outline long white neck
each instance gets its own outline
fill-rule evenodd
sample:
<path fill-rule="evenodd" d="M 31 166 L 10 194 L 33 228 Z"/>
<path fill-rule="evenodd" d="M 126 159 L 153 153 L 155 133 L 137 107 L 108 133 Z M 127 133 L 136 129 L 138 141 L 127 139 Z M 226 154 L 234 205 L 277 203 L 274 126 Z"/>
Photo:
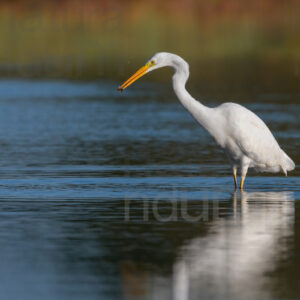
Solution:
<path fill-rule="evenodd" d="M 189 76 L 189 66 L 182 58 L 178 57 L 173 63 L 173 67 L 176 73 L 173 76 L 173 88 L 178 98 L 182 104 L 192 115 L 198 122 L 214 136 L 215 136 L 213 130 L 215 126 L 213 126 L 213 119 L 214 109 L 208 107 L 193 98 L 188 92 L 185 88 L 185 85 Z"/>

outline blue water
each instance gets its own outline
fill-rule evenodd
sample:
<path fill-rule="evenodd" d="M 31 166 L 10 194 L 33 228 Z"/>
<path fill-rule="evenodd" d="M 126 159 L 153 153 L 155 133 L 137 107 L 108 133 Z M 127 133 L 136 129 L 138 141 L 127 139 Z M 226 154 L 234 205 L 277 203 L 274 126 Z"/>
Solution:
<path fill-rule="evenodd" d="M 264 119 L 286 152 L 295 160 L 298 168 L 287 176 L 249 173 L 244 194 L 234 192 L 231 171 L 225 156 L 212 139 L 190 116 L 164 87 L 147 84 L 120 94 L 115 89 L 118 84 L 113 82 L 78 82 L 2 80 L 0 84 L 0 144 L 1 148 L 0 167 L 0 293 L 1 299 L 236 299 L 294 299 L 300 297 L 299 281 L 300 275 L 300 186 L 299 149 L 300 143 L 299 102 L 287 103 L 278 100 L 278 94 L 266 100 L 242 103 Z M 218 105 L 217 99 L 204 102 L 210 105 Z M 257 99 L 264 99 L 264 95 L 258 95 Z"/>

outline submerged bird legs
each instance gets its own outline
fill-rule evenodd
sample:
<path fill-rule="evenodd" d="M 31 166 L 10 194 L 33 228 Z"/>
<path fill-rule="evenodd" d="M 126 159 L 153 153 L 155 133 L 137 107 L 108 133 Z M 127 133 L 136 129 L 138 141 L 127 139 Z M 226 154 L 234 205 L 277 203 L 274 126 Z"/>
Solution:
<path fill-rule="evenodd" d="M 246 163 L 247 164 L 242 164 L 241 169 L 241 178 L 240 189 L 243 190 L 245 180 L 249 165 Z M 235 186 L 235 190 L 236 189 L 238 188 L 237 171 L 237 167 L 235 164 L 233 167 L 233 174 Z"/>

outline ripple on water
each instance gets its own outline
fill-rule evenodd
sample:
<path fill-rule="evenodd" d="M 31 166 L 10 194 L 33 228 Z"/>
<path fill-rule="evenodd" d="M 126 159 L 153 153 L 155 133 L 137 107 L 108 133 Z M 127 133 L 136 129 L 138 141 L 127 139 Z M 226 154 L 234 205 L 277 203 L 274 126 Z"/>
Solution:
<path fill-rule="evenodd" d="M 121 96 L 115 91 L 116 83 L 89 83 L 49 81 L 30 81 L 0 80 L 0 146 L 0 217 L 1 297 L 7 299 L 98 299 L 102 297 L 108 299 L 132 298 L 147 299 L 219 299 L 225 296 L 231 299 L 291 299 L 300 294 L 297 280 L 300 276 L 298 267 L 300 240 L 299 214 L 300 210 L 299 167 L 289 177 L 248 174 L 245 193 L 234 192 L 231 171 L 224 154 L 176 101 L 157 96 L 163 88 L 162 94 L 167 95 L 163 87 L 133 89 Z M 300 134 L 298 119 L 300 104 L 285 105 L 269 96 L 266 102 L 244 104 L 265 120 L 290 156 L 298 163 Z M 144 98 L 144 89 L 154 91 Z"/>

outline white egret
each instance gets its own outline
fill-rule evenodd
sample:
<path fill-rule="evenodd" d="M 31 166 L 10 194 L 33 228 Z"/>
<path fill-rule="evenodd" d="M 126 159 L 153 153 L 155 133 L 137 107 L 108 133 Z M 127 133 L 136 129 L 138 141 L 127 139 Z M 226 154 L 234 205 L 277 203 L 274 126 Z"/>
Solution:
<path fill-rule="evenodd" d="M 143 75 L 158 68 L 169 66 L 173 68 L 175 72 L 173 76 L 173 87 L 176 94 L 181 103 L 191 114 L 214 138 L 217 143 L 223 148 L 229 159 L 232 166 L 235 185 L 237 189 L 237 169 L 240 168 L 241 178 L 240 188 L 243 189 L 245 177 L 249 168 L 254 168 L 258 171 L 263 172 L 283 172 L 286 176 L 288 171 L 294 170 L 295 166 L 293 161 L 280 147 L 269 129 L 259 117 L 245 107 L 235 103 L 225 103 L 213 108 L 207 107 L 193 98 L 185 89 L 185 85 L 189 76 L 189 65 L 179 56 L 174 54 L 162 52 L 156 54 L 141 68 L 117 89 L 122 91 Z"/>

